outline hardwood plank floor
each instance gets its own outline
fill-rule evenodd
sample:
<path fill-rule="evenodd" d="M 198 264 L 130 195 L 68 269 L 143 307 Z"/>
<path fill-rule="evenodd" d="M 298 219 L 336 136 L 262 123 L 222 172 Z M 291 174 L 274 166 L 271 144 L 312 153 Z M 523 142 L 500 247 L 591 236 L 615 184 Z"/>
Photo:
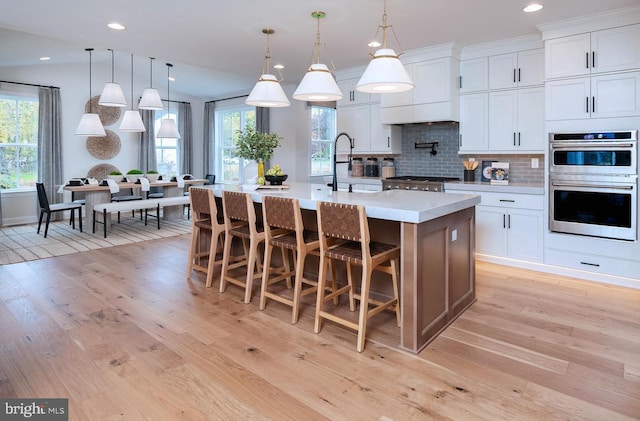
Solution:
<path fill-rule="evenodd" d="M 258 310 L 258 285 L 251 305 L 242 304 L 243 292 L 232 284 L 220 295 L 217 278 L 213 288 L 204 288 L 204 275 L 194 273 L 192 281 L 184 278 L 190 236 L 186 235 L 0 267 L 0 397 L 69 398 L 71 420 L 135 419 L 244 420 L 414 420 L 433 419 L 468 420 L 615 420 L 640 419 L 640 291 L 483 263 L 477 263 L 477 302 L 417 356 L 398 349 L 399 333 L 391 313 L 375 317 L 369 324 L 367 347 L 361 355 L 355 351 L 355 334 L 326 321 L 320 334 L 313 334 L 313 297 L 306 297 L 299 324 L 290 325 L 290 308 L 271 300 L 264 311 Z"/>

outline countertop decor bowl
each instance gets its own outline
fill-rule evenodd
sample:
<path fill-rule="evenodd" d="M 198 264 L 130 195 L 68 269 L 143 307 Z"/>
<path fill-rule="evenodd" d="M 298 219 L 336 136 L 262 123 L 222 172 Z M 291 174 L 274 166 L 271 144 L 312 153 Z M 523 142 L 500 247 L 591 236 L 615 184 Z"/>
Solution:
<path fill-rule="evenodd" d="M 289 176 L 285 174 L 283 175 L 277 175 L 279 176 L 273 175 L 265 175 L 265 180 L 269 182 L 272 185 L 282 185 L 282 184 L 288 177 Z"/>

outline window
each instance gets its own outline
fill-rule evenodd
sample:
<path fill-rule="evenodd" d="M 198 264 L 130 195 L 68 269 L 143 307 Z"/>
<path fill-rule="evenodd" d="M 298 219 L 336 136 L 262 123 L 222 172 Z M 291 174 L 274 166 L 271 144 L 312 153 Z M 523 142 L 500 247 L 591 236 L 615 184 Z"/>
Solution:
<path fill-rule="evenodd" d="M 216 111 L 215 158 L 215 169 L 217 176 L 223 182 L 242 182 L 242 175 L 240 170 L 244 164 L 243 160 L 235 156 L 235 143 L 238 136 L 238 132 L 248 127 L 256 128 L 256 114 L 255 107 L 237 107 L 224 110 Z"/>
<path fill-rule="evenodd" d="M 336 112 L 335 108 L 312 105 L 310 108 L 310 126 L 311 130 L 310 161 L 310 176 L 332 175 L 332 170 L 333 151 L 334 145 L 334 139 L 336 135 Z"/>
<path fill-rule="evenodd" d="M 178 139 L 156 138 L 156 149 L 157 171 L 165 176 L 180 175 L 180 169 L 178 163 Z M 155 113 L 155 124 L 156 134 L 160 127 L 163 118 L 173 118 L 178 125 L 177 114 L 173 113 L 168 113 L 166 109 Z"/>
<path fill-rule="evenodd" d="M 39 106 L 37 94 L 13 94 L 0 92 L 0 188 L 5 189 L 34 188 L 37 180 L 38 165 L 37 161 L 38 153 L 38 116 Z"/>

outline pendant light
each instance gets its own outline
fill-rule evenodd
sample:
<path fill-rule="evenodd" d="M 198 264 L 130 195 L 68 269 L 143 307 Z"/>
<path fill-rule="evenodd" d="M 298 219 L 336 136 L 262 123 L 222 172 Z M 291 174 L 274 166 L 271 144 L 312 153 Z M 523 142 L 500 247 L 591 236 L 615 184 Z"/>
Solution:
<path fill-rule="evenodd" d="M 270 28 L 266 28 L 261 31 L 267 35 L 267 50 L 265 58 L 265 63 L 262 74 L 245 102 L 248 105 L 264 107 L 288 107 L 290 103 L 277 78 L 272 74 L 265 73 L 270 70 L 270 58 L 269 37 L 276 31 Z"/>
<path fill-rule="evenodd" d="M 320 19 L 325 17 L 326 13 L 319 11 L 315 11 L 310 15 L 317 20 L 317 34 L 312 53 L 312 62 L 306 74 L 294 93 L 293 98 L 297 100 L 310 101 L 335 101 L 341 99 L 343 96 L 332 74 L 325 64 L 320 63 L 320 50 L 321 46 L 320 37 Z"/>
<path fill-rule="evenodd" d="M 112 107 L 126 107 L 127 105 L 126 100 L 120 85 L 114 82 L 114 52 L 112 49 L 108 49 L 111 53 L 111 81 L 106 84 L 99 99 L 98 104 L 103 106 Z"/>
<path fill-rule="evenodd" d="M 140 114 L 137 110 L 134 110 L 134 98 L 133 94 L 134 88 L 134 58 L 132 53 L 131 55 L 131 109 L 126 111 L 120 125 L 119 130 L 123 132 L 145 132 L 146 130 Z"/>
<path fill-rule="evenodd" d="M 92 95 L 91 90 L 92 78 L 91 80 L 92 69 L 91 60 L 93 48 L 88 48 L 84 50 L 89 52 L 89 113 L 84 113 L 78 126 L 75 134 L 79 136 L 105 137 L 106 133 L 98 114 L 93 113 L 93 101 L 91 101 Z"/>
<path fill-rule="evenodd" d="M 161 98 L 159 92 L 153 88 L 152 84 L 153 78 L 153 62 L 154 58 L 150 57 L 150 87 L 145 89 L 142 96 L 138 106 L 139 109 L 154 110 L 162 110 L 163 106 Z"/>
<path fill-rule="evenodd" d="M 161 125 L 156 136 L 158 138 L 175 139 L 179 139 L 180 135 L 177 129 L 176 125 L 175 120 L 170 118 L 170 104 L 171 106 L 169 85 L 170 77 L 170 69 L 174 66 L 170 63 L 166 63 L 167 69 L 167 101 L 168 105 L 167 110 L 167 117 L 162 119 Z"/>
<path fill-rule="evenodd" d="M 387 47 L 387 30 L 390 29 L 398 45 L 400 45 L 392 26 L 387 24 L 386 0 L 385 0 L 382 21 L 382 25 L 377 28 L 376 37 L 382 28 L 382 48 L 376 51 L 356 86 L 356 90 L 367 93 L 393 93 L 407 91 L 412 89 L 416 86 L 412 81 L 406 70 L 399 59 L 399 55 L 392 49 Z"/>

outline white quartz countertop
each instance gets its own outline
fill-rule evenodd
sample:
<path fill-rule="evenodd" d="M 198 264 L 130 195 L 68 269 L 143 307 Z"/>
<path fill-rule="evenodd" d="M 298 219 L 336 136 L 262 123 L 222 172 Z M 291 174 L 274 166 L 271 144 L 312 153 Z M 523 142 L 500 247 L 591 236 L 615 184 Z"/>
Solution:
<path fill-rule="evenodd" d="M 487 182 L 476 181 L 470 182 L 460 181 L 458 182 L 447 182 L 444 187 L 445 191 L 457 190 L 483 192 L 510 193 L 517 193 L 537 195 L 544 195 L 545 191 L 543 183 L 529 183 L 511 182 L 506 185 L 498 185 Z"/>
<path fill-rule="evenodd" d="M 284 197 L 297 198 L 302 209 L 315 210 L 318 201 L 323 201 L 349 204 L 364 205 L 368 217 L 386 220 L 415 223 L 421 223 L 472 207 L 480 203 L 480 196 L 472 195 L 451 194 L 435 192 L 394 190 L 375 192 L 355 192 L 351 193 L 344 191 L 333 192 L 330 187 L 322 184 L 298 183 L 287 183 L 290 188 L 281 190 L 267 189 L 259 189 L 250 192 L 254 201 L 261 204 L 263 195 L 276 195 Z M 217 184 L 208 186 L 198 186 L 213 189 L 215 196 L 222 197 L 222 190 L 242 191 L 242 186 L 227 184 Z"/>

